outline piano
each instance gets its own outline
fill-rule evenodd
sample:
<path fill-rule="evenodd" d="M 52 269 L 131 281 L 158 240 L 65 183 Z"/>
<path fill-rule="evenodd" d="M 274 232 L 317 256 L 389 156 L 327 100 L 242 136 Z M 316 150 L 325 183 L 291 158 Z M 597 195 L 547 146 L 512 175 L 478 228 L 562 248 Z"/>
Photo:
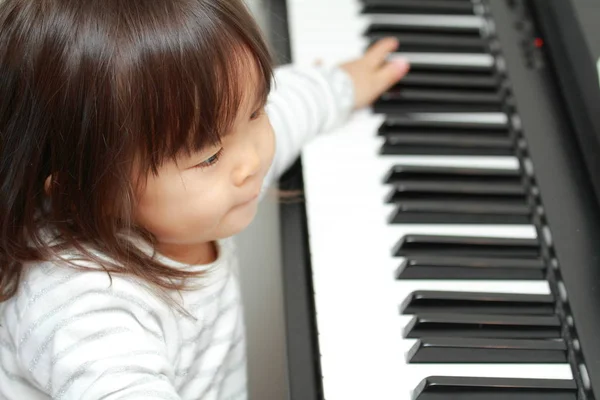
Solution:
<path fill-rule="evenodd" d="M 281 214 L 289 387 L 292 400 L 566 399 L 600 399 L 600 210 L 600 93 L 598 81 L 600 38 L 596 29 L 600 15 L 600 2 L 577 0 L 290 0 L 278 3 L 281 10 L 276 45 L 280 56 L 293 62 L 334 64 L 360 56 L 376 38 L 392 35 L 402 42 L 396 55 L 409 58 L 412 68 L 404 80 L 338 130 L 322 136 L 307 146 L 295 166 L 281 180 L 282 189 L 302 189 L 304 201 L 281 204 Z"/>

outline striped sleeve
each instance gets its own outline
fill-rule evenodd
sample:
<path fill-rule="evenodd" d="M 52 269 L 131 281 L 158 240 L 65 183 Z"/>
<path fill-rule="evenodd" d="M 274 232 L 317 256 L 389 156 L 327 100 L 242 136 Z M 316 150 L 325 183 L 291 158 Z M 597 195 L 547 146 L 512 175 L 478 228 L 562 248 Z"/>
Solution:
<path fill-rule="evenodd" d="M 276 69 L 273 89 L 269 96 L 267 107 L 267 113 L 274 130 L 276 139 L 276 149 L 275 158 L 265 182 L 265 186 L 269 185 L 283 174 L 298 157 L 303 146 L 320 133 L 329 131 L 339 126 L 347 120 L 352 111 L 354 103 L 354 90 L 352 81 L 349 75 L 338 67 L 329 68 L 323 67 L 301 67 L 289 65 Z"/>
<path fill-rule="evenodd" d="M 132 283 L 113 276 L 112 284 L 104 272 L 78 272 L 43 284 L 25 282 L 15 311 L 16 327 L 12 332 L 16 345 L 16 354 L 27 379 L 54 399 L 71 400 L 79 399 L 86 400 L 180 399 L 171 382 L 173 373 L 167 359 L 165 342 L 161 327 L 163 323 L 156 311 L 156 304 L 151 304 L 152 296 Z"/>

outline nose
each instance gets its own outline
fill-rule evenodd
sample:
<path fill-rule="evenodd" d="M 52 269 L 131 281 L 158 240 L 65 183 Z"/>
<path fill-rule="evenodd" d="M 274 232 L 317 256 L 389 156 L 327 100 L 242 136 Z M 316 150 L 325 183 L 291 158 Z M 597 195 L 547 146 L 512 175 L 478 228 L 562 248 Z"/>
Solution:
<path fill-rule="evenodd" d="M 257 174 L 260 169 L 260 157 L 255 149 L 248 149 L 242 157 L 233 173 L 233 183 L 237 186 L 243 186 L 246 182 L 250 178 Z"/>

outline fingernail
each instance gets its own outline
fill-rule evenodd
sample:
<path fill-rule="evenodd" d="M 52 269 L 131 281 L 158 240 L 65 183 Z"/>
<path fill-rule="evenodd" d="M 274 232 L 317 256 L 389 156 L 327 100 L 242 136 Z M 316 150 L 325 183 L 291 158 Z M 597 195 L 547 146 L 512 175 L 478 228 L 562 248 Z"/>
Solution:
<path fill-rule="evenodd" d="M 397 58 L 393 58 L 390 62 L 396 65 L 399 69 L 404 70 L 410 67 L 410 63 L 409 63 L 408 59 L 407 59 L 403 57 L 395 57 Z"/>
<path fill-rule="evenodd" d="M 392 51 L 396 50 L 399 47 L 400 43 L 398 39 L 394 37 L 388 37 L 384 39 L 381 40 L 386 40 L 390 42 L 390 47 L 392 47 Z"/>

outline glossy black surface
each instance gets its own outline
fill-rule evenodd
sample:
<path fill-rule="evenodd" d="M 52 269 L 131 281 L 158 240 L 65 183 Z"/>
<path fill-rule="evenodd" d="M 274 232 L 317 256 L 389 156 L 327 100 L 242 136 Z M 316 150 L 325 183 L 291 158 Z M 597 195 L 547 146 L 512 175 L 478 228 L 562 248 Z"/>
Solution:
<path fill-rule="evenodd" d="M 509 258 L 513 257 L 522 258 L 539 258 L 541 254 L 538 239 L 520 238 L 522 239 L 511 238 L 452 236 L 430 235 L 417 235 L 407 234 L 401 238 L 391 253 L 397 256 L 412 256 L 416 255 L 439 256 L 451 256 L 498 257 Z"/>
<path fill-rule="evenodd" d="M 393 185 L 385 200 L 388 204 L 402 201 L 417 200 L 431 201 L 434 200 L 444 201 L 465 200 L 475 201 L 483 204 L 493 202 L 501 202 L 511 204 L 523 204 L 530 203 L 530 196 L 526 193 L 526 189 L 521 183 L 511 184 L 503 184 L 491 183 L 485 182 L 482 178 L 482 182 L 447 182 L 443 180 L 431 182 L 432 181 L 409 181 Z"/>
<path fill-rule="evenodd" d="M 492 315 L 502 314 L 507 315 L 555 315 L 554 299 L 553 295 L 533 294 L 467 292 L 431 291 L 420 290 L 411 293 L 403 302 L 400 307 L 400 313 L 405 314 L 434 313 L 468 313 Z"/>
<path fill-rule="evenodd" d="M 567 346 L 563 340 L 547 340 L 471 338 L 467 341 L 462 338 L 421 338 L 414 345 L 407 354 L 407 362 L 412 363 L 534 363 L 567 363 Z"/>
<path fill-rule="evenodd" d="M 493 74 L 485 73 L 450 71 L 442 71 L 430 70 L 411 65 L 411 70 L 398 84 L 399 87 L 425 87 L 429 86 L 434 87 L 476 88 L 481 89 L 497 89 L 500 85 L 500 80 L 498 76 Z"/>
<path fill-rule="evenodd" d="M 477 26 L 467 25 L 441 25 L 435 26 L 424 24 L 408 24 L 404 22 L 392 19 L 383 19 L 369 15 L 371 18 L 369 26 L 366 30 L 365 34 L 376 32 L 385 31 L 426 34 L 445 34 L 457 37 L 481 37 L 481 28 Z"/>
<path fill-rule="evenodd" d="M 396 165 L 387 174 L 384 179 L 385 183 L 424 182 L 439 182 L 464 184 L 471 183 L 519 184 L 524 185 L 522 176 L 519 170 L 484 168 L 446 167 L 408 165 Z"/>
<path fill-rule="evenodd" d="M 422 381 L 413 392 L 412 400 L 504 400 L 508 399 L 531 400 L 577 400 L 577 387 L 575 382 L 570 380 L 536 379 L 479 378 L 465 377 L 429 377 Z"/>
<path fill-rule="evenodd" d="M 506 124 L 478 123 L 454 121 L 419 120 L 400 115 L 388 115 L 377 132 L 381 135 L 397 133 L 414 133 L 429 134 L 433 133 L 440 134 L 446 133 L 469 134 L 480 136 L 504 137 L 510 135 L 511 132 Z M 412 64 L 410 68 L 415 68 Z"/>
<path fill-rule="evenodd" d="M 569 301 L 564 310 L 572 315 L 581 350 L 577 355 L 584 361 L 591 388 L 597 397 L 600 390 L 600 347 L 597 342 L 600 335 L 600 314 L 597 306 L 600 302 L 600 209 L 595 198 L 592 184 L 587 173 L 566 106 L 558 91 L 554 65 L 546 61 L 546 67 L 539 69 L 530 68 L 520 48 L 514 44 L 521 39 L 515 27 L 516 17 L 504 2 L 489 1 L 489 7 L 495 19 L 499 41 L 510 77 L 517 112 L 520 116 L 523 134 L 528 144 L 528 152 L 534 166 L 536 181 L 539 188 L 546 215 L 546 221 L 552 235 L 553 250 L 558 263 L 557 277 L 563 281 Z"/>
<path fill-rule="evenodd" d="M 555 316 L 521 316 L 466 314 L 453 313 L 437 314 L 422 313 L 414 316 L 404 329 L 402 334 L 406 338 L 440 337 L 485 338 L 516 338 L 557 339 L 561 337 L 561 326 L 559 318 Z"/>
<path fill-rule="evenodd" d="M 436 14 L 459 15 L 473 15 L 473 6 L 471 2 L 466 0 L 458 1 L 434 0 L 364 0 L 364 12 L 383 13 L 387 12 L 408 14 Z"/>
<path fill-rule="evenodd" d="M 597 206 L 600 206 L 600 133 L 600 103 L 599 74 L 597 62 L 600 58 L 600 29 L 598 23 L 600 16 L 600 6 L 596 0 L 535 0 L 530 2 L 536 7 L 529 12 L 537 21 L 537 29 L 531 29 L 533 33 L 544 38 L 546 42 L 544 49 L 551 60 L 553 69 L 557 72 L 555 81 L 560 88 L 565 100 L 563 105 L 564 111 L 570 113 L 572 138 L 578 143 L 584 165 L 592 187 L 595 192 Z M 521 12 L 526 7 L 516 7 L 517 12 Z"/>
<path fill-rule="evenodd" d="M 504 137 L 500 138 L 494 137 L 476 136 L 469 134 L 433 134 L 425 135 L 421 133 L 399 133 L 387 135 L 380 154 L 387 155 L 405 155 L 409 154 L 430 155 L 443 155 L 490 156 L 506 156 L 514 154 L 514 143 L 511 137 Z"/>
<path fill-rule="evenodd" d="M 408 200 L 396 202 L 396 208 L 388 221 L 393 224 L 495 224 L 499 225 L 506 224 L 531 224 L 531 210 L 528 204 L 516 204 L 509 202 L 498 201 L 494 202 L 479 202 L 468 199 L 448 200 Z"/>
<path fill-rule="evenodd" d="M 498 112 L 504 110 L 505 94 L 504 90 L 486 91 L 463 89 L 420 87 L 402 87 L 398 86 L 391 89 L 380 97 L 373 105 L 373 109 L 376 113 L 433 112 L 443 113 L 452 112 Z"/>
<path fill-rule="evenodd" d="M 395 274 L 397 279 L 444 279 L 448 280 L 463 279 L 475 280 L 480 279 L 492 280 L 496 279 L 503 280 L 544 280 L 546 275 L 546 266 L 543 260 L 539 259 L 464 257 L 436 257 L 427 256 L 409 257 L 402 261 Z"/>
<path fill-rule="evenodd" d="M 487 46 L 485 41 L 478 35 L 463 34 L 459 35 L 453 35 L 446 33 L 426 32 L 414 32 L 398 29 L 369 29 L 365 34 L 372 43 L 387 37 L 395 37 L 401 44 L 400 50 L 404 52 L 434 52 L 457 53 L 472 53 L 479 54 L 487 51 Z"/>

